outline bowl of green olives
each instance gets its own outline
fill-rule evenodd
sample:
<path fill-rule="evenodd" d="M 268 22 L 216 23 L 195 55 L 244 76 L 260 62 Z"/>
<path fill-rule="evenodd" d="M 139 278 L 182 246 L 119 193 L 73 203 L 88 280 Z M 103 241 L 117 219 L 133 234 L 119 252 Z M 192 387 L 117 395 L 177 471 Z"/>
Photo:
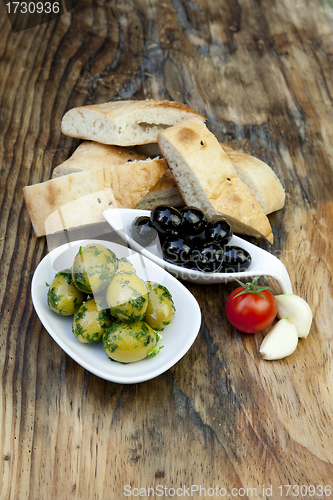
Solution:
<path fill-rule="evenodd" d="M 32 301 L 36 312 L 48 333 L 69 356 L 90 372 L 104 379 L 118 383 L 136 383 L 146 381 L 163 373 L 180 360 L 192 345 L 200 329 L 201 319 L 200 307 L 194 297 L 180 282 L 158 265 L 130 248 L 112 242 L 97 240 L 81 240 L 71 242 L 54 249 L 45 256 L 36 269 L 31 284 Z"/>
<path fill-rule="evenodd" d="M 109 224 L 129 247 L 145 256 L 169 272 L 178 279 L 200 284 L 226 283 L 236 278 L 241 280 L 248 277 L 261 276 L 270 276 L 278 282 L 283 293 L 293 293 L 289 275 L 284 265 L 276 256 L 238 236 L 233 234 L 230 226 L 224 218 L 218 216 L 208 221 L 203 213 L 195 207 L 184 207 L 180 209 L 166 206 L 158 206 L 151 211 L 132 209 L 108 209 L 103 213 L 104 217 Z"/>

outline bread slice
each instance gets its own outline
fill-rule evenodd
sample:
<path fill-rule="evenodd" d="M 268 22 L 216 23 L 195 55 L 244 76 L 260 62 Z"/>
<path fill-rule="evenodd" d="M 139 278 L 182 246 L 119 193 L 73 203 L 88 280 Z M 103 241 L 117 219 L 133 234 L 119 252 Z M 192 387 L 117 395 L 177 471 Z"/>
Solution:
<path fill-rule="evenodd" d="M 136 152 L 127 148 L 111 145 L 106 145 L 90 141 L 84 141 L 79 145 L 70 158 L 56 167 L 55 168 L 52 173 L 52 178 L 101 167 L 108 167 L 126 163 L 127 162 L 135 160 L 146 160 L 147 156 Z"/>
<path fill-rule="evenodd" d="M 111 102 L 74 108 L 68 111 L 64 116 L 61 123 L 61 129 L 64 134 L 70 136 L 102 143 L 123 146 L 132 146 L 157 142 L 157 134 L 162 130 L 194 116 L 203 122 L 207 119 L 185 104 L 164 100 L 128 100 Z"/>
<path fill-rule="evenodd" d="M 148 159 L 146 155 L 137 153 L 135 150 L 120 146 L 108 145 L 98 143 L 91 141 L 84 141 L 79 145 L 70 158 L 56 167 L 52 173 L 52 178 L 56 178 L 65 175 L 105 167 L 106 168 L 131 162 L 144 161 Z M 136 208 L 146 210 L 150 210 L 156 206 L 162 204 L 171 205 L 177 207 L 184 205 L 184 201 L 180 193 L 172 173 L 168 168 L 166 173 L 158 180 L 156 184 L 140 201 Z M 149 155 L 151 159 L 153 157 L 159 155 Z M 156 145 L 160 155 L 161 155 L 156 142 Z"/>
<path fill-rule="evenodd" d="M 164 175 L 159 179 L 154 187 L 143 197 L 135 208 L 143 210 L 151 210 L 159 205 L 166 205 L 176 207 L 180 207 L 186 205 L 182 197 L 172 172 L 168 169 Z"/>
<path fill-rule="evenodd" d="M 150 160 L 111 167 L 104 167 L 71 174 L 55 178 L 42 183 L 24 187 L 23 192 L 26 204 L 33 227 L 37 237 L 68 229 L 103 220 L 102 214 L 105 209 L 110 207 L 117 208 L 134 208 L 143 196 L 145 196 L 167 169 L 167 164 L 165 159 L 159 160 Z"/>
<path fill-rule="evenodd" d="M 260 205 L 263 211 L 266 215 L 281 209 L 284 205 L 285 201 L 285 191 L 280 181 L 270 166 L 264 162 L 250 155 L 235 150 L 228 146 L 221 144 L 223 149 L 231 161 L 237 176 L 254 194 Z"/>
<path fill-rule="evenodd" d="M 112 171 L 112 187 L 118 208 L 134 208 L 138 203 L 151 189 L 168 169 L 167 163 L 165 159 L 156 159 L 152 160 L 140 161 L 117 166 Z"/>
<path fill-rule="evenodd" d="M 105 221 L 103 214 L 104 210 L 112 207 L 116 207 L 117 205 L 112 188 L 108 187 L 100 191 L 86 195 L 60 206 L 46 217 L 44 224 L 45 229 L 41 232 L 48 235 L 87 225 L 101 223 Z M 37 234 L 37 236 L 41 236 L 44 234 Z"/>
<path fill-rule="evenodd" d="M 235 233 L 244 234 L 256 237 L 264 236 L 268 241 L 273 242 L 273 236 L 270 224 L 254 195 L 249 189 L 237 176 L 231 161 L 223 150 L 215 136 L 208 130 L 205 124 L 196 119 L 192 119 L 167 129 L 158 135 L 158 144 L 172 171 L 182 195 L 187 205 L 193 205 L 203 210 L 207 217 L 210 218 L 217 214 L 221 214 L 230 224 Z"/>

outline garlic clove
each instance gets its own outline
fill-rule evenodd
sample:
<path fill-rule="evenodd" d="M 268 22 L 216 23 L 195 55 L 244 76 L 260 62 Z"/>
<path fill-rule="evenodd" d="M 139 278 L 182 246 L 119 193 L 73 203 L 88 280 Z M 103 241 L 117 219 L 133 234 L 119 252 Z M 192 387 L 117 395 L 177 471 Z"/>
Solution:
<path fill-rule="evenodd" d="M 260 353 L 265 360 L 274 360 L 281 359 L 290 355 L 294 352 L 298 344 L 298 335 L 296 327 L 287 319 L 280 319 L 272 328 L 265 337 L 260 348 Z"/>
<path fill-rule="evenodd" d="M 298 337 L 302 338 L 306 338 L 309 334 L 312 322 L 313 317 L 311 309 L 308 303 L 304 299 L 299 296 L 291 294 L 283 294 L 277 295 L 275 297 L 277 304 L 277 318 L 282 319 L 288 318 L 296 327 L 298 333 Z"/>

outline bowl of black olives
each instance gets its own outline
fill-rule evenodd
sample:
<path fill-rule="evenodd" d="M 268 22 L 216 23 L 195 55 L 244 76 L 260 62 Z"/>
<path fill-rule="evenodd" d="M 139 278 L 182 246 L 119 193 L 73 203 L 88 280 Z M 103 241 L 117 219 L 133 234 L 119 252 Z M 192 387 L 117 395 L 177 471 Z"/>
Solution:
<path fill-rule="evenodd" d="M 151 211 L 132 209 L 108 209 L 103 214 L 108 223 L 130 248 L 149 258 L 178 278 L 200 284 L 208 284 L 231 281 L 235 278 L 242 279 L 247 277 L 268 275 L 274 277 L 285 291 L 284 293 L 291 293 L 290 279 L 286 269 L 279 259 L 263 249 L 234 234 L 229 224 L 223 217 L 217 216 L 208 220 L 202 211 L 195 207 L 176 208 L 163 205 L 155 208 Z"/>
<path fill-rule="evenodd" d="M 222 273 L 247 271 L 251 264 L 251 256 L 248 251 L 238 246 L 229 245 L 233 235 L 231 227 L 227 221 L 221 216 L 216 216 L 209 221 L 201 210 L 195 207 L 187 206 L 179 209 L 163 205 L 155 208 L 151 211 L 150 216 L 146 218 L 146 222 L 151 231 L 156 231 L 160 242 L 163 259 L 171 264 L 206 273 Z M 134 219 L 133 227 L 135 228 L 141 223 L 142 217 Z"/>

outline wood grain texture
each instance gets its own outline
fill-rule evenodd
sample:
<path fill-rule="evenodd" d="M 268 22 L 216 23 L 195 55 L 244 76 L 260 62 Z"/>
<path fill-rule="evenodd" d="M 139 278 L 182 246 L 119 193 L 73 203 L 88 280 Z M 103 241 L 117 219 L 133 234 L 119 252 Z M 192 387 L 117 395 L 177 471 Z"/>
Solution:
<path fill-rule="evenodd" d="M 10 500 L 104 500 L 125 498 L 124 487 L 166 488 L 160 498 L 171 496 L 172 488 L 203 487 L 191 498 L 220 498 L 218 487 L 226 490 L 225 498 L 282 498 L 287 498 L 285 489 L 279 491 L 279 485 L 316 486 L 316 493 L 294 494 L 293 498 L 331 498 L 320 493 L 320 485 L 333 487 L 333 347 L 332 232 L 333 208 L 332 193 L 333 145 L 332 111 L 333 75 L 333 6 L 328 0 L 283 0 L 279 2 L 255 0 L 137 0 L 127 1 L 81 0 L 74 9 L 58 19 L 26 31 L 12 34 L 3 2 L 0 6 L 0 145 L 1 164 L 0 277 L 1 328 L 0 333 L 1 410 L 0 419 L 1 499 Z M 288 193 L 285 208 L 271 217 L 275 239 L 272 248 L 266 242 L 258 242 L 285 262 L 296 293 L 308 301 L 315 315 L 310 337 L 300 341 L 296 353 L 281 362 L 264 362 L 257 353 L 264 334 L 242 335 L 228 324 L 223 306 L 233 284 L 208 286 L 185 284 L 197 299 L 203 315 L 198 339 L 181 361 L 159 378 L 136 385 L 123 386 L 101 380 L 80 367 L 59 348 L 42 326 L 32 307 L 30 285 L 33 272 L 48 249 L 46 240 L 35 238 L 21 192 L 24 186 L 49 179 L 53 168 L 69 157 L 78 142 L 60 134 L 60 120 L 69 108 L 115 99 L 163 98 L 184 102 L 208 117 L 208 126 L 223 143 L 252 154 L 272 165 Z M 242 487 L 238 495 L 231 492 Z M 50 240 L 49 247 L 58 243 Z"/>

